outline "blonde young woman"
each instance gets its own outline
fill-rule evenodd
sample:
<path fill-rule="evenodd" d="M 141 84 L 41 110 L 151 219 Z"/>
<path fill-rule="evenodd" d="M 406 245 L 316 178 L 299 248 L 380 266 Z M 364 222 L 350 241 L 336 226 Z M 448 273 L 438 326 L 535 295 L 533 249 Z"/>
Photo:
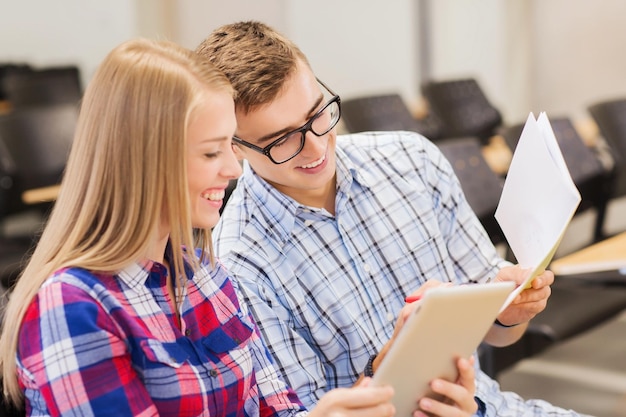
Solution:
<path fill-rule="evenodd" d="M 295 395 L 279 377 L 255 325 L 223 267 L 212 258 L 209 231 L 217 223 L 227 182 L 240 174 L 240 167 L 231 150 L 231 139 L 236 127 L 232 88 L 223 75 L 185 49 L 169 43 L 134 40 L 120 45 L 105 58 L 85 93 L 73 145 L 58 200 L 34 254 L 10 297 L 0 342 L 4 394 L 31 415 L 198 416 L 298 415 L 307 413 Z M 392 416 L 391 388 L 360 387 L 333 391 L 324 397 L 309 415 Z"/>

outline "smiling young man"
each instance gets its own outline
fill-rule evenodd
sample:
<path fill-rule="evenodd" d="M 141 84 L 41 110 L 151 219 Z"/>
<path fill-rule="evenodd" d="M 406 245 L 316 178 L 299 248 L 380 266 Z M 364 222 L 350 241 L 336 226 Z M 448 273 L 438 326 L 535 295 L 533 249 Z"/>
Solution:
<path fill-rule="evenodd" d="M 337 136 L 336 126 L 340 116 L 340 98 L 331 88 L 316 78 L 304 54 L 292 42 L 260 22 L 239 22 L 216 29 L 196 50 L 225 73 L 237 91 L 235 152 L 244 160 L 244 172 L 213 233 L 217 255 L 238 281 L 280 370 L 305 404 L 313 404 L 322 394 L 332 388 L 352 385 L 362 374 L 372 375 L 403 322 L 406 296 L 419 294 L 438 283 L 456 284 L 502 280 L 522 281 L 525 272 L 501 259 L 465 199 L 457 178 L 437 147 L 422 136 L 409 132 L 382 132 Z M 520 338 L 529 320 L 545 308 L 554 276 L 546 271 L 502 313 L 484 340 L 495 345 L 506 345 Z M 477 369 L 476 400 L 480 415 L 519 416 L 578 415 L 540 400 L 525 401 L 515 394 L 501 392 L 498 383 Z M 466 404 L 451 404 L 467 410 Z"/>
<path fill-rule="evenodd" d="M 334 212 L 335 188 L 335 159 L 336 135 L 333 129 L 340 117 L 339 98 L 322 83 L 317 81 L 309 70 L 298 70 L 284 84 L 284 93 L 281 100 L 274 105 L 253 111 L 238 111 L 238 122 L 241 127 L 233 141 L 239 145 L 234 151 L 250 161 L 256 167 L 256 172 L 276 189 L 305 205 L 326 208 L 330 213 Z M 308 131 L 317 139 L 308 143 L 303 140 Z M 327 101 L 323 101 L 325 97 L 320 88 L 333 98 Z M 255 137 L 254 142 L 247 142 L 243 138 Z M 268 132 L 259 137 L 257 132 Z M 302 102 L 310 104 L 302 108 Z M 279 126 L 275 123 L 286 120 Z M 291 121 L 285 119 L 289 114 Z"/>

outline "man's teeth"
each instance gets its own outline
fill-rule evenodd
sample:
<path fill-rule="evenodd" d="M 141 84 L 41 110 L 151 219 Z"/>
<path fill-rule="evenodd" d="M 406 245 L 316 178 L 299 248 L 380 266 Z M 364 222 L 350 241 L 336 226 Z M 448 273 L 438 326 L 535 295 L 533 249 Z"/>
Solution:
<path fill-rule="evenodd" d="M 216 192 L 206 193 L 202 194 L 202 197 L 209 200 L 220 201 L 218 200 L 223 200 L 223 199 L 225 195 L 225 191 L 223 189 L 222 191 Z"/>
<path fill-rule="evenodd" d="M 306 165 L 303 165 L 302 168 L 308 168 L 306 169 L 313 168 L 320 165 L 325 159 L 325 155 L 318 159 L 318 160 Z"/>

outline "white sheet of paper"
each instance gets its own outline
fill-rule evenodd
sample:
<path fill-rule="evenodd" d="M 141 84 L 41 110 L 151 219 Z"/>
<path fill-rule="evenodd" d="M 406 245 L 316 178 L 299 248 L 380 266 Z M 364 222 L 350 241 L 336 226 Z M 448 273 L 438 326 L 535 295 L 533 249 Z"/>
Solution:
<path fill-rule="evenodd" d="M 535 121 L 533 113 L 529 115 L 515 150 L 507 175 L 499 204 L 495 212 L 495 216 L 520 266 L 529 269 L 529 274 L 525 282 L 514 290 L 502 308 L 506 308 L 519 293 L 529 286 L 535 276 L 543 272 L 552 258 L 562 238 L 564 233 L 580 202 L 581 196 L 570 175 L 547 116 L 543 111 Z"/>

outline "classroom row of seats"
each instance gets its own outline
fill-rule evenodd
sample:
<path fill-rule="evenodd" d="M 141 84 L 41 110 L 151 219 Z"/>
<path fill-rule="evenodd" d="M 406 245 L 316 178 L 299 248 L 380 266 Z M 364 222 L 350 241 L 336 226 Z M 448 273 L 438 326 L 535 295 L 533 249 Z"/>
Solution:
<path fill-rule="evenodd" d="M 527 398 L 541 398 L 562 406 L 593 415 L 612 416 L 626 416 L 626 370 L 623 356 L 626 351 L 626 279 L 605 281 L 598 273 L 577 277 L 556 277 L 547 308 L 531 322 L 527 332 L 519 342 L 505 348 L 482 346 L 479 351 L 482 369 L 501 382 L 503 388 L 520 393 Z M 416 113 L 406 104 L 399 92 L 342 99 L 342 127 L 348 133 L 372 130 L 407 130 L 421 133 L 435 143 L 452 164 L 468 200 L 494 243 L 510 261 L 515 259 L 494 217 L 506 175 L 506 169 L 520 137 L 527 115 L 521 115 L 518 123 L 508 125 L 503 123 L 501 113 L 491 102 L 475 79 L 454 79 L 427 82 L 421 86 L 426 109 Z M 612 98 L 588 105 L 589 124 L 583 135 L 573 120 L 564 115 L 549 115 L 552 128 L 573 181 L 581 193 L 582 201 L 555 256 L 563 256 L 626 230 L 623 213 L 626 196 L 626 98 Z"/>
<path fill-rule="evenodd" d="M 418 116 L 406 103 L 399 93 L 393 93 L 355 97 L 342 100 L 342 126 L 349 132 L 376 130 L 407 130 L 419 132 L 437 144 L 445 151 L 454 150 L 453 161 L 458 169 L 468 169 L 461 156 L 469 157 L 478 145 L 487 164 L 502 179 L 506 173 L 507 155 L 514 151 L 527 115 L 521 115 L 517 124 L 504 125 L 501 113 L 490 101 L 476 80 L 470 78 L 425 82 L 421 90 L 425 105 Z M 623 115 L 626 110 L 626 98 L 597 102 L 588 106 L 591 121 L 601 134 L 591 138 L 582 136 L 571 119 L 565 115 L 549 115 L 552 126 L 573 179 L 583 197 L 578 213 L 594 208 L 597 214 L 592 237 L 596 241 L 622 230 L 611 230 L 605 223 L 607 207 L 612 200 L 626 196 L 626 121 Z M 474 160 L 474 165 L 482 165 L 482 169 L 476 169 L 473 173 L 480 173 L 482 181 L 494 182 L 490 177 L 494 173 L 484 170 L 485 165 Z M 465 172 L 460 172 L 459 176 L 466 186 L 477 192 Z M 483 206 L 485 198 L 494 201 L 484 191 L 481 196 Z M 466 149 L 465 154 L 458 151 L 464 141 Z M 500 191 L 493 185 L 495 197 L 499 198 Z M 486 157 L 487 152 L 495 156 L 495 162 Z M 499 147 L 498 151 L 490 152 L 494 147 Z M 478 213 L 482 212 L 484 207 L 478 207 Z M 469 199 L 473 193 L 467 192 Z M 494 239 L 500 238 L 494 233 Z"/>

